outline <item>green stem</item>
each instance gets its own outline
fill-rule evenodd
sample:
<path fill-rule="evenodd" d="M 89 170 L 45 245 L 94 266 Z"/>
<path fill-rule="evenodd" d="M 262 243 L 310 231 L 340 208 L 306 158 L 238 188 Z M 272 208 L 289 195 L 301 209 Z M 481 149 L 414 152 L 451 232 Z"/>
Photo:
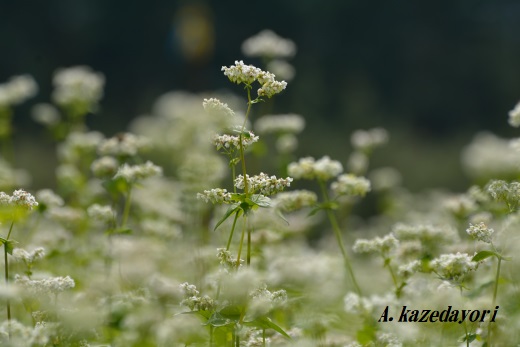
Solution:
<path fill-rule="evenodd" d="M 247 86 L 248 105 L 246 113 L 242 127 L 240 132 L 239 139 L 240 161 L 241 161 L 242 171 L 244 182 L 244 192 L 247 198 L 248 192 L 248 185 L 246 167 L 244 151 L 243 142 L 243 131 L 244 133 L 246 123 L 249 116 L 252 104 L 251 95 L 251 91 L 250 93 L 251 87 Z"/>
<path fill-rule="evenodd" d="M 121 225 L 123 228 L 125 227 L 128 220 L 130 210 L 131 200 L 132 188 L 132 184 L 131 186 L 130 184 L 129 189 L 124 206 L 123 217 Z"/>
<path fill-rule="evenodd" d="M 349 274 L 357 294 L 361 296 L 362 292 L 356 280 L 352 266 L 350 260 L 346 251 L 343 244 L 341 233 L 338 223 L 334 214 L 331 209 L 327 208 L 326 213 L 333 229 L 339 247 L 341 252 L 344 259 L 345 266 Z M 329 203 L 329 199 L 326 187 L 324 181 L 318 179 L 322 192 L 323 198 L 325 203 Z"/>
<path fill-rule="evenodd" d="M 243 244 L 246 228 L 246 221 L 247 219 L 245 215 L 244 218 L 244 222 L 240 241 L 239 246 L 237 258 L 237 271 L 240 265 L 240 260 Z"/>
<path fill-rule="evenodd" d="M 500 255 L 498 258 L 497 270 L 495 278 L 495 282 L 492 301 L 492 305 L 493 309 L 495 307 L 498 290 L 499 281 L 501 266 L 502 258 Z M 491 326 L 491 320 L 488 324 L 488 328 L 487 345 L 489 347 L 491 347 L 491 337 L 492 333 Z"/>
<path fill-rule="evenodd" d="M 251 256 L 251 231 L 248 227 L 247 232 L 247 252 L 246 263 L 248 267 L 250 266 Z"/>
<path fill-rule="evenodd" d="M 4 255 L 5 277 L 5 281 L 6 287 L 8 286 L 9 282 L 9 276 L 8 255 L 8 246 L 7 242 L 4 245 Z M 7 318 L 8 322 L 8 337 L 10 341 L 11 335 L 11 329 L 10 325 L 11 321 L 11 312 L 10 301 L 8 298 L 6 301 Z M 7 241 L 9 240 L 14 225 L 14 221 L 12 221 L 10 227 L 6 240 Z"/>
<path fill-rule="evenodd" d="M 384 261 L 385 267 L 387 267 L 389 271 L 393 281 L 395 287 L 396 297 L 399 298 L 400 296 L 400 290 L 398 284 L 397 276 L 396 276 L 394 271 L 390 264 L 391 260 L 390 258 L 385 258 Z"/>
<path fill-rule="evenodd" d="M 237 210 L 237 211 L 234 218 L 231 231 L 229 236 L 226 248 L 227 251 L 229 251 L 230 246 L 234 232 L 236 224 L 239 214 L 239 210 Z"/>

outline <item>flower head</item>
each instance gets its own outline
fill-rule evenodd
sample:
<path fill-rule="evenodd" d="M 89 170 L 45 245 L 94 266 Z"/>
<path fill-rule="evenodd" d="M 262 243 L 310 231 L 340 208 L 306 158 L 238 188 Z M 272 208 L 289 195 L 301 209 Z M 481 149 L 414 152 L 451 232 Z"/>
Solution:
<path fill-rule="evenodd" d="M 491 239 L 494 232 L 494 230 L 490 228 L 488 228 L 484 222 L 481 222 L 475 225 L 470 223 L 469 227 L 466 230 L 467 233 L 474 238 L 480 241 L 487 243 L 491 243 Z"/>
<path fill-rule="evenodd" d="M 361 196 L 365 196 L 371 189 L 370 181 L 363 177 L 358 177 L 352 174 L 343 174 L 338 176 L 337 180 L 331 184 L 331 188 L 335 195 Z"/>
<path fill-rule="evenodd" d="M 515 106 L 513 110 L 509 111 L 509 119 L 508 121 L 511 126 L 515 127 L 519 127 L 520 125 L 520 102 L 518 102 Z"/>

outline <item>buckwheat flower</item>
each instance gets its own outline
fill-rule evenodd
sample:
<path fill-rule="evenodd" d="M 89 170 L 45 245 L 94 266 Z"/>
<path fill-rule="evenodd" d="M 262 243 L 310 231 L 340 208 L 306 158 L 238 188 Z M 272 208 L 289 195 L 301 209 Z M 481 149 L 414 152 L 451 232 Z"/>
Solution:
<path fill-rule="evenodd" d="M 90 67 L 84 66 L 77 66 L 74 67 L 56 70 L 53 79 L 53 83 L 55 88 L 53 92 L 52 97 L 56 104 L 61 105 L 68 105 L 77 102 L 85 103 L 93 106 L 102 98 L 105 79 L 103 74 L 92 71 Z"/>
<path fill-rule="evenodd" d="M 281 210 L 286 212 L 293 211 L 306 207 L 310 207 L 316 204 L 317 200 L 317 196 L 314 192 L 306 190 L 297 190 L 295 191 L 278 193 L 273 200 L 273 205 L 277 208 Z"/>
<path fill-rule="evenodd" d="M 518 102 L 515 106 L 513 110 L 509 111 L 509 119 L 508 121 L 511 126 L 515 127 L 519 127 L 520 125 L 520 102 Z"/>
<path fill-rule="evenodd" d="M 399 171 L 394 168 L 390 167 L 385 167 L 373 170 L 369 173 L 369 179 L 374 190 L 377 191 L 387 190 L 391 189 L 400 185 L 402 181 L 402 177 Z"/>
<path fill-rule="evenodd" d="M 368 130 L 358 130 L 354 132 L 351 136 L 351 142 L 354 148 L 361 151 L 371 151 L 373 148 L 378 147 L 388 142 L 388 134 L 386 130 L 381 128 L 375 128 Z"/>
<path fill-rule="evenodd" d="M 477 209 L 477 205 L 475 201 L 469 196 L 463 194 L 459 195 L 453 196 L 447 199 L 443 204 L 446 209 L 455 215 L 460 216 L 466 216 Z"/>
<path fill-rule="evenodd" d="M 286 89 L 287 83 L 288 82 L 282 81 L 277 81 L 273 79 L 271 80 L 267 80 L 264 84 L 263 82 L 262 87 L 257 90 L 258 97 L 259 96 L 266 96 L 269 98 L 281 92 Z"/>
<path fill-rule="evenodd" d="M 287 81 L 291 81 L 295 76 L 296 72 L 294 66 L 287 62 L 287 61 L 279 59 L 277 59 L 270 61 L 266 66 L 267 71 L 272 71 L 275 75 L 282 79 Z"/>
<path fill-rule="evenodd" d="M 391 233 L 383 237 L 376 237 L 370 240 L 366 239 L 358 239 L 354 244 L 353 248 L 354 252 L 359 253 L 369 253 L 374 252 L 382 254 L 384 257 L 388 256 L 388 253 L 399 245 L 399 242 L 392 233 Z"/>
<path fill-rule="evenodd" d="M 99 178 L 106 178 L 114 176 L 119 166 L 117 159 L 111 156 L 103 156 L 93 161 L 90 167 L 91 170 L 94 175 Z"/>
<path fill-rule="evenodd" d="M 352 174 L 343 174 L 338 176 L 337 180 L 331 184 L 331 189 L 333 193 L 337 196 L 343 195 L 352 196 L 365 196 L 371 189 L 370 181 L 363 177 L 359 177 Z"/>
<path fill-rule="evenodd" d="M 63 206 L 64 204 L 64 200 L 52 190 L 50 189 L 43 189 L 36 192 L 36 197 L 39 202 L 47 207 L 52 207 Z"/>
<path fill-rule="evenodd" d="M 22 75 L 18 76 L 11 77 L 9 81 L 0 85 L 0 108 L 3 106 L 7 106 L 16 105 L 21 103 L 37 94 L 38 90 L 38 87 L 34 79 L 29 75 Z"/>
<path fill-rule="evenodd" d="M 478 263 L 473 261 L 471 256 L 465 253 L 458 252 L 455 254 L 444 254 L 430 262 L 430 265 L 435 272 L 444 279 L 448 280 L 452 280 L 458 282 L 464 278 L 470 271 L 474 271 L 478 268 Z"/>
<path fill-rule="evenodd" d="M 214 204 L 230 203 L 231 201 L 231 193 L 227 192 L 227 190 L 226 189 L 218 188 L 214 188 L 216 189 L 206 190 L 205 189 L 203 193 L 197 193 L 197 198 L 202 200 L 207 203 L 211 202 Z"/>
<path fill-rule="evenodd" d="M 48 210 L 49 217 L 54 220 L 66 225 L 75 224 L 82 222 L 84 217 L 84 213 L 82 210 L 68 206 L 61 206 L 57 207 L 53 207 Z"/>
<path fill-rule="evenodd" d="M 113 221 L 115 217 L 115 212 L 110 205 L 105 205 L 103 206 L 98 204 L 94 204 L 90 206 L 89 206 L 87 210 L 87 215 L 91 218 L 95 220 L 103 222 L 108 223 Z"/>
<path fill-rule="evenodd" d="M 355 293 L 350 292 L 345 295 L 344 300 L 344 308 L 346 312 L 358 315 L 360 314 L 364 314 L 371 311 L 373 307 L 369 299 L 362 297 Z"/>
<path fill-rule="evenodd" d="M 20 248 L 15 248 L 12 253 L 13 258 L 18 261 L 22 261 L 27 264 L 29 265 L 33 263 L 37 260 L 41 259 L 45 256 L 45 252 L 44 248 L 40 247 L 39 247 L 29 252 L 24 249 Z"/>
<path fill-rule="evenodd" d="M 138 165 L 129 165 L 126 163 L 119 167 L 117 172 L 113 178 L 123 177 L 126 181 L 131 183 L 151 177 L 156 176 L 162 175 L 162 168 L 153 164 L 152 162 L 148 161 L 144 164 Z"/>
<path fill-rule="evenodd" d="M 14 206 L 20 206 L 26 208 L 27 210 L 31 210 L 34 207 L 38 206 L 38 203 L 34 197 L 29 193 L 21 189 L 14 191 L 12 196 L 10 198 L 10 204 Z"/>
<path fill-rule="evenodd" d="M 101 141 L 103 141 L 104 137 L 102 133 L 95 131 L 91 131 L 89 132 L 73 132 L 68 135 L 66 139 L 58 148 L 58 153 L 61 160 L 68 162 L 75 162 L 79 161 L 86 155 L 91 153 L 95 153 L 96 149 Z"/>
<path fill-rule="evenodd" d="M 33 106 L 31 110 L 31 116 L 33 120 L 40 124 L 48 126 L 52 126 L 58 124 L 60 120 L 59 112 L 53 105 L 44 103 L 40 103 Z"/>
<path fill-rule="evenodd" d="M 325 181 L 329 179 L 333 178 L 340 174 L 343 170 L 343 166 L 340 162 L 335 160 L 331 160 L 328 156 L 324 156 L 316 161 L 313 168 L 315 177 L 319 180 Z"/>
<path fill-rule="evenodd" d="M 397 223 L 392 227 L 392 231 L 400 241 L 409 240 L 419 240 L 424 243 L 427 243 L 431 246 L 437 246 L 445 242 L 453 243 L 459 240 L 458 231 L 449 225 L 443 225 L 421 224 L 412 225 L 401 223 Z"/>
<path fill-rule="evenodd" d="M 410 277 L 417 272 L 421 270 L 422 265 L 420 261 L 416 260 L 414 260 L 406 264 L 400 265 L 398 268 L 398 272 L 399 276 L 406 278 Z"/>
<path fill-rule="evenodd" d="M 258 79 L 259 75 L 263 73 L 262 69 L 257 68 L 252 65 L 246 65 L 241 61 L 235 61 L 235 65 L 229 67 L 223 66 L 221 70 L 224 71 L 224 75 L 228 77 L 230 81 L 234 83 L 239 84 L 243 83 L 247 85 L 250 85 Z"/>
<path fill-rule="evenodd" d="M 146 138 L 129 133 L 123 133 L 115 136 L 111 138 L 105 140 L 99 144 L 98 149 L 98 154 L 105 156 L 132 156 L 136 155 L 139 151 L 148 147 L 149 146 L 149 142 Z"/>
<path fill-rule="evenodd" d="M 470 223 L 469 227 L 466 230 L 467 233 L 474 238 L 480 241 L 487 243 L 491 243 L 492 236 L 494 232 L 493 228 L 488 228 L 485 223 L 481 222 L 475 225 Z"/>
<path fill-rule="evenodd" d="M 296 136 L 292 134 L 283 134 L 277 138 L 275 145 L 277 151 L 282 154 L 286 154 L 294 152 L 297 149 L 298 145 L 298 140 Z"/>
<path fill-rule="evenodd" d="M 267 57 L 272 58 L 276 57 L 285 58 L 292 57 L 296 52 L 296 44 L 291 40 L 282 38 L 272 31 L 266 29 L 251 37 L 244 41 L 242 45 L 242 51 L 246 56 L 253 57 Z"/>
<path fill-rule="evenodd" d="M 350 172 L 357 175 L 361 175 L 365 174 L 368 169 L 369 163 L 369 159 L 368 155 L 363 152 L 359 151 L 353 151 L 350 155 L 347 162 L 347 167 Z"/>
<path fill-rule="evenodd" d="M 402 342 L 400 342 L 398 338 L 392 334 L 388 333 L 381 332 L 377 332 L 376 336 L 377 340 L 377 346 L 394 347 L 401 347 L 403 346 Z"/>
<path fill-rule="evenodd" d="M 232 152 L 240 148 L 240 138 L 242 138 L 242 144 L 244 149 L 248 147 L 259 140 L 259 137 L 255 135 L 252 131 L 246 131 L 242 136 L 236 135 L 231 135 L 225 134 L 221 135 L 217 134 L 215 135 L 213 140 L 217 150 L 221 150 L 222 149 L 227 152 Z"/>
<path fill-rule="evenodd" d="M 300 158 L 298 162 L 293 162 L 288 165 L 287 171 L 290 176 L 296 179 L 307 179 L 311 180 L 315 178 L 315 173 L 314 169 L 315 159 L 311 157 L 303 157 L 305 158 Z"/>
<path fill-rule="evenodd" d="M 204 99 L 203 104 L 204 110 L 210 114 L 210 115 L 215 114 L 221 114 L 230 116 L 234 116 L 235 114 L 233 110 L 225 103 L 223 103 L 219 100 L 215 98 L 212 98 L 208 99 Z"/>
<path fill-rule="evenodd" d="M 278 178 L 274 175 L 270 176 L 264 173 L 260 173 L 259 175 L 252 176 L 246 175 L 250 192 L 258 192 L 263 195 L 267 196 L 272 195 L 285 189 L 285 188 L 290 186 L 290 183 L 294 180 L 290 177 L 282 178 Z M 239 175 L 235 180 L 235 187 L 241 189 L 245 188 L 243 176 Z"/>
<path fill-rule="evenodd" d="M 509 192 L 509 187 L 507 182 L 502 180 L 493 180 L 488 183 L 487 188 L 487 192 L 496 200 L 506 200 Z"/>
<path fill-rule="evenodd" d="M 243 259 L 238 260 L 237 257 L 233 257 L 230 251 L 229 251 L 224 248 L 218 248 L 217 251 L 217 258 L 219 259 L 219 263 L 224 266 L 224 268 L 228 270 L 235 269 L 240 266 L 244 263 Z"/>
<path fill-rule="evenodd" d="M 7 194 L 4 192 L 0 192 L 0 205 L 3 206 L 9 206 L 10 204 L 11 197 Z"/>
<path fill-rule="evenodd" d="M 305 121 L 303 117 L 297 114 L 282 114 L 280 115 L 266 115 L 261 117 L 255 122 L 254 127 L 257 132 L 261 134 L 276 133 L 288 133 L 297 134 L 301 132 L 305 127 Z"/>

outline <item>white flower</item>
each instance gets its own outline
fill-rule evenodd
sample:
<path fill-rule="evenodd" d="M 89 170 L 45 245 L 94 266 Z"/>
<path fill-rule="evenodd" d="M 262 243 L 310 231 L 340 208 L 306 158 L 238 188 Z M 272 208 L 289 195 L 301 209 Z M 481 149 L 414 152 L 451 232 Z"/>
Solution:
<path fill-rule="evenodd" d="M 117 171 L 119 164 L 116 158 L 109 156 L 104 156 L 93 161 L 90 167 L 93 173 L 97 177 L 112 177 Z"/>
<path fill-rule="evenodd" d="M 115 216 L 115 212 L 110 205 L 105 205 L 103 206 L 98 204 L 94 204 L 90 206 L 89 206 L 87 210 L 87 213 L 89 217 L 95 220 L 101 221 L 104 222 L 111 222 L 114 220 Z"/>
<path fill-rule="evenodd" d="M 227 189 L 215 188 L 216 189 L 206 190 L 205 189 L 203 193 L 197 193 L 197 198 L 202 200 L 207 203 L 207 202 L 211 202 L 215 204 L 229 203 L 231 200 L 231 193 L 227 192 Z"/>
<path fill-rule="evenodd" d="M 145 148 L 149 145 L 149 141 L 142 137 L 135 135 L 131 133 L 121 133 L 109 139 L 107 139 L 100 143 L 98 147 L 98 154 L 106 156 L 108 155 L 113 156 L 133 156 L 137 154 L 141 150 Z"/>
<path fill-rule="evenodd" d="M 17 76 L 11 77 L 9 81 L 0 85 L 0 107 L 5 106 L 17 105 L 34 96 L 38 91 L 38 87 L 32 76 L 28 75 Z"/>
<path fill-rule="evenodd" d="M 391 233 L 383 237 L 376 237 L 370 240 L 364 239 L 358 239 L 354 244 L 353 248 L 354 252 L 359 253 L 365 253 L 376 252 L 381 254 L 385 257 L 387 257 L 389 252 L 394 249 L 399 245 L 399 242 L 392 233 Z"/>
<path fill-rule="evenodd" d="M 349 292 L 344 298 L 344 308 L 346 312 L 356 314 L 356 315 L 363 314 L 372 310 L 373 306 L 370 300 L 366 298 L 362 297 L 355 293 Z"/>
<path fill-rule="evenodd" d="M 343 167 L 339 161 L 332 160 L 327 156 L 325 156 L 316 161 L 314 158 L 310 157 L 301 158 L 297 163 L 290 163 L 288 166 L 288 174 L 297 179 L 303 178 L 304 179 L 317 179 L 325 181 L 338 175 L 343 171 Z"/>
<path fill-rule="evenodd" d="M 421 269 L 421 262 L 417 260 L 414 260 L 409 263 L 405 264 L 399 266 L 398 270 L 398 274 L 404 278 L 408 278 Z"/>
<path fill-rule="evenodd" d="M 68 105 L 77 102 L 85 103 L 92 107 L 103 97 L 103 89 L 105 81 L 104 75 L 100 73 L 94 72 L 88 66 L 77 66 L 64 69 L 59 69 L 54 73 L 53 82 L 55 89 L 52 95 L 53 100 L 59 105 Z"/>
<path fill-rule="evenodd" d="M 509 124 L 514 127 L 519 127 L 520 125 L 520 102 L 518 102 L 515 106 L 513 110 L 509 111 Z"/>
<path fill-rule="evenodd" d="M 444 254 L 437 258 L 431 261 L 430 266 L 431 264 L 432 269 L 444 279 L 448 280 L 452 280 L 456 282 L 460 281 L 467 274 L 471 271 L 476 270 L 478 266 L 477 262 L 472 261 L 472 257 L 465 253 L 458 252 L 455 254 Z"/>
<path fill-rule="evenodd" d="M 337 180 L 331 184 L 331 189 L 335 195 L 360 196 L 365 196 L 371 189 L 370 181 L 363 177 L 358 177 L 352 174 L 343 174 L 338 176 Z"/>
<path fill-rule="evenodd" d="M 45 252 L 44 248 L 40 247 L 33 249 L 30 253 L 24 249 L 19 248 L 15 248 L 12 253 L 14 259 L 19 260 L 17 261 L 22 261 L 28 264 L 32 264 L 35 260 L 41 259 L 45 256 Z"/>
<path fill-rule="evenodd" d="M 259 192 L 259 193 L 267 196 L 272 195 L 283 190 L 285 187 L 289 187 L 291 182 L 294 180 L 290 177 L 285 178 L 278 178 L 274 175 L 270 176 L 264 173 L 260 173 L 259 175 L 252 176 L 246 175 L 247 180 L 250 194 L 252 192 Z M 235 180 L 235 186 L 240 189 L 244 189 L 245 185 L 244 180 L 242 175 L 239 175 Z"/>
<path fill-rule="evenodd" d="M 35 105 L 34 105 L 31 111 L 31 115 L 34 120 L 39 123 L 45 125 L 51 125 L 49 126 L 56 125 L 60 120 L 60 116 L 58 110 L 53 105 L 44 103 L 40 103 Z"/>
<path fill-rule="evenodd" d="M 276 57 L 292 57 L 296 52 L 296 44 L 291 40 L 282 38 L 272 31 L 270 30 L 264 30 L 256 35 L 249 38 L 242 43 L 242 51 L 246 56 L 255 57 L 267 57 L 271 58 Z"/>
<path fill-rule="evenodd" d="M 232 116 L 235 114 L 233 110 L 229 108 L 228 104 L 223 103 L 219 100 L 215 98 L 212 98 L 208 99 L 204 99 L 203 104 L 204 110 L 210 114 L 222 114 Z"/>
<path fill-rule="evenodd" d="M 36 192 L 36 194 L 37 200 L 41 203 L 48 207 L 64 206 L 64 200 L 50 189 L 43 189 Z"/>
<path fill-rule="evenodd" d="M 313 206 L 317 201 L 317 196 L 314 192 L 306 190 L 295 190 L 297 191 L 286 192 L 282 192 L 276 195 L 273 201 L 274 205 L 281 210 L 286 211 L 292 211 L 300 209 L 306 207 Z"/>
<path fill-rule="evenodd" d="M 354 132 L 351 136 L 351 142 L 354 148 L 358 150 L 365 151 L 369 151 L 376 147 L 380 146 L 384 144 L 388 141 L 388 134 L 386 130 L 381 128 L 376 128 L 368 130 L 358 130 Z"/>
<path fill-rule="evenodd" d="M 284 60 L 278 59 L 277 59 L 270 61 L 266 66 L 267 71 L 272 71 L 275 75 L 284 80 L 290 81 L 295 77 L 296 71 L 295 73 L 295 68 L 289 63 Z"/>
<path fill-rule="evenodd" d="M 260 118 L 255 122 L 254 126 L 256 130 L 259 134 L 278 133 L 292 133 L 296 134 L 301 132 L 305 126 L 305 121 L 303 117 L 299 115 L 295 114 L 283 114 L 279 115 L 266 115 Z"/>
<path fill-rule="evenodd" d="M 275 94 L 279 93 L 286 88 L 287 83 L 284 81 L 275 81 L 275 75 L 269 72 L 264 71 L 251 65 L 246 65 L 241 61 L 235 61 L 235 65 L 229 67 L 223 66 L 221 71 L 224 71 L 224 75 L 228 77 L 231 82 L 239 84 L 243 83 L 250 86 L 253 82 L 257 81 L 263 86 L 257 90 L 258 96 L 266 96 L 270 98 Z"/>
<path fill-rule="evenodd" d="M 474 238 L 480 241 L 487 243 L 491 243 L 491 239 L 494 232 L 494 230 L 490 228 L 487 227 L 485 223 L 481 222 L 475 225 L 470 223 L 470 225 L 466 230 L 467 233 Z"/>
<path fill-rule="evenodd" d="M 117 172 L 113 178 L 123 177 L 126 181 L 131 183 L 151 177 L 155 176 L 162 175 L 162 168 L 153 164 L 152 162 L 148 161 L 144 164 L 138 165 L 129 165 L 126 163 L 119 167 Z"/>
<path fill-rule="evenodd" d="M 222 149 L 227 152 L 232 152 L 240 148 L 240 138 L 242 138 L 242 144 L 244 149 L 248 147 L 259 140 L 259 137 L 255 135 L 252 131 L 247 131 L 242 134 L 242 136 L 238 135 L 231 135 L 225 134 L 221 135 L 217 134 L 214 137 L 213 141 L 216 146 L 217 150 L 221 150 Z"/>
<path fill-rule="evenodd" d="M 11 205 L 16 206 L 20 206 L 30 210 L 34 207 L 38 206 L 38 203 L 33 196 L 29 193 L 21 189 L 17 190 L 15 190 L 9 200 Z"/>

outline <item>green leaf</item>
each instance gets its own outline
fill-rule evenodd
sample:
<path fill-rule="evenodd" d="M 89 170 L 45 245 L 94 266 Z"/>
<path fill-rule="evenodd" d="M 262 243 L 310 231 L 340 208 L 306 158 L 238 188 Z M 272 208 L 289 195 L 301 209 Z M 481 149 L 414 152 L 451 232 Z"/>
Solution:
<path fill-rule="evenodd" d="M 222 308 L 219 312 L 219 314 L 223 317 L 235 322 L 239 322 L 242 313 L 242 309 L 240 306 L 236 305 L 229 305 Z"/>
<path fill-rule="evenodd" d="M 339 205 L 337 202 L 333 201 L 328 201 L 330 202 L 326 202 L 319 204 L 313 209 L 309 212 L 308 216 L 311 216 L 317 213 L 318 211 L 327 209 L 334 210 L 338 209 Z"/>
<path fill-rule="evenodd" d="M 205 320 L 209 320 L 212 315 L 213 314 L 209 311 L 185 311 L 187 312 L 182 312 L 174 315 L 174 316 L 181 315 L 186 315 L 190 314 L 193 315 L 197 315 L 205 319 Z"/>
<path fill-rule="evenodd" d="M 239 204 L 232 204 L 228 209 L 222 218 L 219 220 L 214 228 L 214 231 L 230 216 L 239 209 Z"/>
<path fill-rule="evenodd" d="M 232 324 L 233 322 L 226 318 L 221 315 L 220 313 L 216 312 L 212 314 L 205 325 L 210 325 L 214 327 L 220 327 Z"/>
<path fill-rule="evenodd" d="M 244 322 L 244 325 L 249 326 L 255 327 L 263 329 L 272 329 L 276 331 L 285 337 L 289 339 L 291 339 L 291 337 L 279 326 L 273 322 L 270 318 L 266 317 L 261 317 L 249 322 Z"/>
<path fill-rule="evenodd" d="M 287 223 L 288 226 L 289 224 L 289 222 L 288 221 L 283 214 L 281 210 L 277 209 L 275 209 L 275 214 Z"/>
<path fill-rule="evenodd" d="M 1 237 L 0 238 L 0 243 L 2 243 L 6 249 L 8 254 L 12 255 L 12 254 L 14 247 L 18 242 L 14 240 L 8 240 Z"/>
<path fill-rule="evenodd" d="M 251 197 L 251 199 L 246 199 L 246 201 L 248 200 L 252 202 L 252 204 L 262 207 L 266 208 L 271 206 L 271 199 L 268 197 L 261 194 L 253 194 Z"/>
<path fill-rule="evenodd" d="M 481 261 L 485 259 L 494 256 L 498 258 L 496 259 L 500 259 L 501 257 L 498 253 L 484 250 L 477 253 L 472 259 L 472 261 L 477 262 Z"/>

